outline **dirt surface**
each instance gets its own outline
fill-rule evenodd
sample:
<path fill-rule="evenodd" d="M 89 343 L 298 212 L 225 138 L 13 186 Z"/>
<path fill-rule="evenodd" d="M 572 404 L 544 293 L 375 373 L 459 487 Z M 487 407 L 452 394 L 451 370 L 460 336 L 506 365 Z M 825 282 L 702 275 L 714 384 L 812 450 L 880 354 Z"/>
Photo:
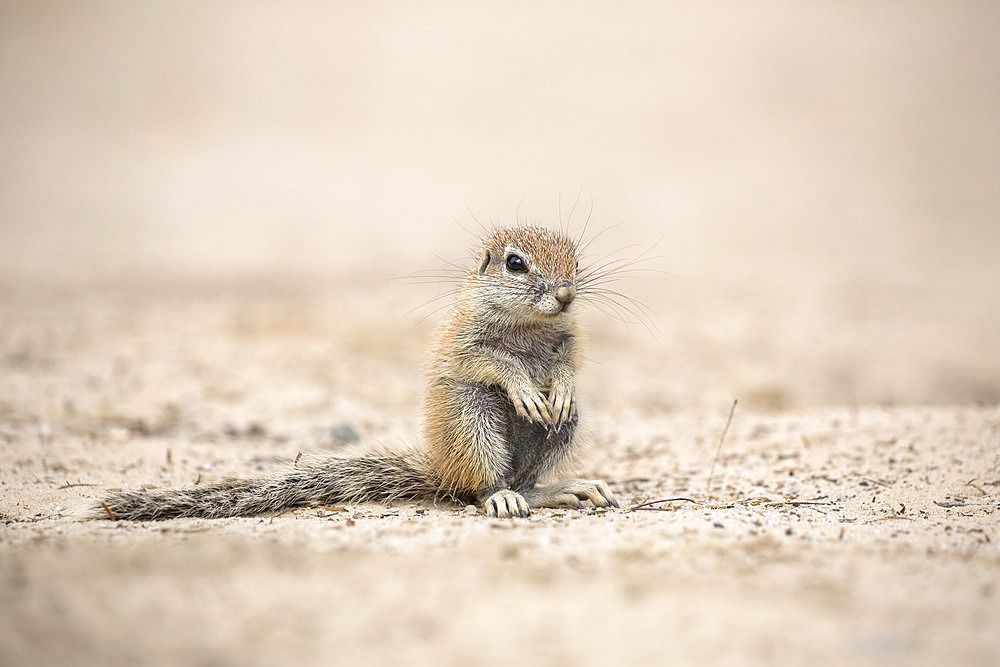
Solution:
<path fill-rule="evenodd" d="M 187 5 L 136 2 L 123 6 L 12 1 L 0 14 L 0 664 L 909 664 L 995 664 L 1000 653 L 1000 224 L 999 9 L 988 3 L 531 4 Z M 177 486 L 277 470 L 303 452 L 389 447 L 418 440 L 423 356 L 449 284 L 398 278 L 463 258 L 481 220 L 563 222 L 578 233 L 589 215 L 596 239 L 585 262 L 647 255 L 617 286 L 644 305 L 630 313 L 580 305 L 588 358 L 578 384 L 593 447 L 582 476 L 606 478 L 622 502 L 622 510 L 537 511 L 526 521 L 499 521 L 461 507 L 406 504 L 309 508 L 267 517 L 146 523 L 68 521 L 70 509 L 114 489 Z M 733 400 L 740 400 L 724 442 L 721 438 Z"/>
<path fill-rule="evenodd" d="M 305 450 L 340 450 L 353 435 L 388 446 L 417 438 L 423 328 L 359 310 L 350 293 L 383 303 L 378 283 L 307 293 L 288 287 L 278 295 L 239 290 L 208 295 L 167 290 L 148 294 L 58 295 L 15 310 L 21 342 L 44 340 L 47 346 L 5 344 L 2 449 L 3 512 L 0 623 L 4 664 L 177 662 L 209 664 L 356 661 L 464 664 L 473 661 L 554 664 L 680 660 L 684 662 L 953 662 L 989 664 L 998 651 L 1000 408 L 990 406 L 830 407 L 777 412 L 739 405 L 712 473 L 729 406 L 672 410 L 625 398 L 620 385 L 639 391 L 654 384 L 640 376 L 621 380 L 605 396 L 585 374 L 595 449 L 586 475 L 608 479 L 625 508 L 657 499 L 684 498 L 655 506 L 663 511 L 537 511 L 526 521 L 496 521 L 458 507 L 368 505 L 300 510 L 273 517 L 152 523 L 66 522 L 62 512 L 109 489 L 174 486 L 273 470 Z"/>

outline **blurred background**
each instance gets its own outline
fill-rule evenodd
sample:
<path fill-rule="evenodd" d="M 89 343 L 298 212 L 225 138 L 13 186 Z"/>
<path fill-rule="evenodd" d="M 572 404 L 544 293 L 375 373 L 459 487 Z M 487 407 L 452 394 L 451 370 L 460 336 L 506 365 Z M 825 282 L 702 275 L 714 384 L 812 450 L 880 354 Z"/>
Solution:
<path fill-rule="evenodd" d="M 593 338 L 585 387 L 603 410 L 726 408 L 733 397 L 763 409 L 879 402 L 959 403 L 1000 401 L 1000 39 L 1000 4 L 985 2 L 448 3 L 52 2 L 3 2 L 0 20 L 0 331 L 8 372 L 38 373 L 44 359 L 65 369 L 85 358 L 97 367 L 133 350 L 135 364 L 204 343 L 200 364 L 247 364 L 232 331 L 253 332 L 252 348 L 304 349 L 309 341 L 332 341 L 311 357 L 282 361 L 265 380 L 290 386 L 315 384 L 393 408 L 392 390 L 357 390 L 388 356 L 414 368 L 437 317 L 424 302 L 446 287 L 389 280 L 465 256 L 478 221 L 564 223 L 579 231 L 593 204 L 590 230 L 610 228 L 591 249 L 595 257 L 619 250 L 634 255 L 654 245 L 647 272 L 619 285 L 657 314 L 654 327 L 618 322 L 592 310 L 583 315 Z M 338 364 L 345 336 L 360 359 L 357 375 L 314 374 L 315 364 Z M 400 375 L 398 399 L 411 408 L 419 375 Z"/>

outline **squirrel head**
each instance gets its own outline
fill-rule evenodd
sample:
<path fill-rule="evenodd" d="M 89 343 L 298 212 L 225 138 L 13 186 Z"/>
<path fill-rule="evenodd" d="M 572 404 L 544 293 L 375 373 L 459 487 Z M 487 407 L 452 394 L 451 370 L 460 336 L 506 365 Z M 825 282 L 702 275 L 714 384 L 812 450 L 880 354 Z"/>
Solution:
<path fill-rule="evenodd" d="M 474 278 L 477 284 L 486 285 L 485 295 L 491 305 L 516 318 L 530 320 L 555 318 L 568 311 L 576 295 L 578 260 L 576 244 L 563 233 L 536 226 L 524 226 L 498 229 L 485 239 L 479 257 L 480 263 Z"/>

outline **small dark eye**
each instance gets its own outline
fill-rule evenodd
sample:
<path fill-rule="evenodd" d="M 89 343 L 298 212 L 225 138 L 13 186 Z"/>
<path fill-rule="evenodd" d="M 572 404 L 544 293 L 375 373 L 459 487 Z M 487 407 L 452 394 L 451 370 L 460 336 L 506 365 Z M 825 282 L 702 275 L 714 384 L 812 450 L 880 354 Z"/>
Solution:
<path fill-rule="evenodd" d="M 506 267 L 508 271 L 518 273 L 527 271 L 527 267 L 523 258 L 515 254 L 510 254 L 506 260 Z"/>

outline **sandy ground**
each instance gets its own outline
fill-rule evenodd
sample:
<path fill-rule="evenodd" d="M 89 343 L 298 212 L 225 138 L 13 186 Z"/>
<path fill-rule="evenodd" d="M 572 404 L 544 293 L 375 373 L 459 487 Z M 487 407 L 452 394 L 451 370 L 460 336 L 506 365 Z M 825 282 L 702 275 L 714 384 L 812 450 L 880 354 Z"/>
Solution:
<path fill-rule="evenodd" d="M 358 284 L 315 291 L 287 285 L 278 295 L 245 288 L 210 294 L 161 288 L 150 294 L 58 295 L 34 308 L 12 309 L 24 340 L 46 340 L 46 348 L 6 346 L 1 465 L 3 471 L 0 657 L 5 664 L 156 663 L 380 662 L 570 664 L 608 662 L 881 662 L 990 664 L 1000 649 L 1000 534 L 1000 410 L 996 405 L 827 407 L 784 411 L 738 406 L 709 487 L 709 476 L 729 407 L 669 409 L 626 399 L 618 387 L 655 386 L 641 376 L 618 382 L 604 397 L 588 373 L 582 383 L 592 399 L 593 458 L 584 474 L 608 479 L 626 508 L 646 501 L 683 497 L 654 511 L 538 511 L 527 521 L 496 521 L 452 507 L 360 506 L 295 511 L 277 517 L 142 524 L 65 522 L 61 512 L 110 488 L 183 485 L 230 475 L 263 474 L 306 450 L 340 450 L 347 426 L 369 443 L 392 444 L 416 439 L 424 327 L 361 310 L 349 297 L 362 291 L 375 304 L 396 287 Z"/>
<path fill-rule="evenodd" d="M 786 664 L 996 664 L 1000 649 L 1000 261 L 1000 40 L 1000 9 L 989 3 L 791 3 L 593 4 L 219 5 L 10 2 L 0 12 L 0 664 Z M 582 225 L 594 197 L 591 230 L 608 230 L 588 250 L 588 261 L 647 253 L 644 269 L 619 284 L 654 313 L 649 326 L 581 307 L 589 344 L 579 387 L 594 446 L 582 475 L 606 478 L 622 501 L 622 510 L 538 511 L 525 521 L 495 521 L 458 507 L 400 504 L 303 509 L 273 517 L 153 523 L 69 522 L 66 511 L 111 489 L 176 486 L 275 470 L 303 452 L 413 443 L 418 437 L 422 363 L 446 285 L 397 279 L 465 256 L 477 218 Z M 733 399 L 740 401 L 721 451 L 719 443 Z M 671 497 L 653 510 L 630 507 Z"/>

